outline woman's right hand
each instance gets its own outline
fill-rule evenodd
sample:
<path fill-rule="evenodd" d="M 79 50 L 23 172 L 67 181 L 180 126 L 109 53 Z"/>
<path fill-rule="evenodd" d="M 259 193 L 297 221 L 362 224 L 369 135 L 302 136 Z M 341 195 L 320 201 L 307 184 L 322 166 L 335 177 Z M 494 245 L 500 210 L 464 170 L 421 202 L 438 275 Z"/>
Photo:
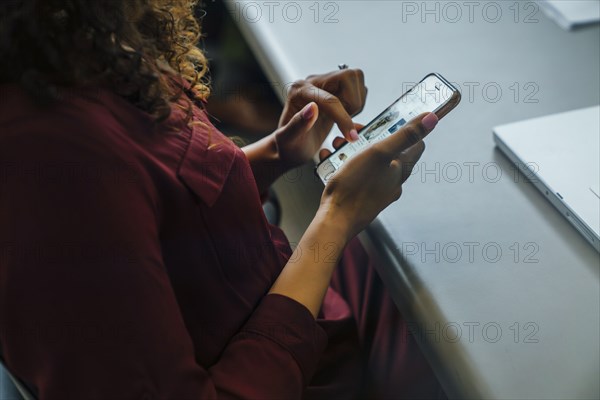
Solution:
<path fill-rule="evenodd" d="M 374 144 L 350 159 L 341 167 L 327 184 L 323 193 L 318 213 L 339 226 L 349 240 L 362 230 L 387 206 L 401 197 L 402 185 L 410 175 L 414 166 L 426 148 L 422 139 L 436 127 L 439 118 L 433 113 L 425 113 L 417 117 L 391 136 Z M 338 148 L 344 141 L 338 139 L 333 145 Z M 326 151 L 321 151 L 322 158 L 328 155 Z"/>

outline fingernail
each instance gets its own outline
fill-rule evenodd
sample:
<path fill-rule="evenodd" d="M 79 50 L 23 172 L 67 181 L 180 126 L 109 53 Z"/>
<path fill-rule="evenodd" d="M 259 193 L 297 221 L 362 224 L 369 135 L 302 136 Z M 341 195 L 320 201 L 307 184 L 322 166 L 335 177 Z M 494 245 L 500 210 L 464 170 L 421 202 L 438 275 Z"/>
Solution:
<path fill-rule="evenodd" d="M 359 138 L 358 133 L 356 129 L 352 129 L 349 133 L 349 135 L 352 141 L 356 141 L 360 139 Z"/>
<path fill-rule="evenodd" d="M 430 131 L 435 128 L 439 120 L 436 114 L 434 113 L 429 113 L 429 114 L 425 116 L 422 120 L 422 124 L 426 129 Z"/>
<path fill-rule="evenodd" d="M 302 115 L 303 119 L 308 120 L 310 120 L 314 115 L 314 109 L 313 104 L 312 102 L 307 105 L 304 108 L 302 112 Z"/>

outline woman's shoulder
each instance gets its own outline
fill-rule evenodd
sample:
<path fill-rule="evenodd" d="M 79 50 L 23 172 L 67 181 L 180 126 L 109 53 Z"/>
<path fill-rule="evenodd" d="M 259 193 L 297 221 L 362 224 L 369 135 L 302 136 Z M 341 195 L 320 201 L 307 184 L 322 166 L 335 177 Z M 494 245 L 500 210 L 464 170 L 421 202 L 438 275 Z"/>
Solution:
<path fill-rule="evenodd" d="M 19 86 L 14 84 L 2 84 L 0 88 L 0 146 L 6 151 L 27 151 L 27 146 L 44 145 L 50 146 L 57 145 L 78 147 L 88 151 L 117 152 L 124 135 L 132 135 L 151 128 L 152 120 L 148 115 L 117 96 L 102 88 L 66 89 L 50 102 L 40 102 Z"/>
<path fill-rule="evenodd" d="M 0 106 L 0 193 L 13 193 L 16 199 L 35 192 L 46 197 L 52 192 L 59 192 L 61 196 L 82 197 L 84 192 L 93 192 L 103 185 L 109 185 L 115 190 L 130 194 L 135 190 L 149 198 L 156 198 L 151 176 L 144 167 L 143 158 L 126 134 L 127 127 L 102 104 L 96 104 L 92 98 L 73 93 L 68 97 L 49 105 L 42 106 L 36 103 L 21 88 L 1 86 L 2 102 Z M 98 91 L 101 97 L 106 96 Z"/>

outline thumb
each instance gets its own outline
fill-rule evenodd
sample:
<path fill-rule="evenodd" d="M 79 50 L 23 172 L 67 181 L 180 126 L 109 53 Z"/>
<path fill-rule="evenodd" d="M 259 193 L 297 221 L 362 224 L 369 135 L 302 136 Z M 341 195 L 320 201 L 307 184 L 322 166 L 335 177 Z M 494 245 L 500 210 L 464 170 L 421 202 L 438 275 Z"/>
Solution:
<path fill-rule="evenodd" d="M 310 102 L 302 109 L 293 116 L 287 124 L 280 129 L 280 134 L 287 135 L 295 136 L 311 129 L 316 121 L 318 117 L 318 105 L 314 102 Z"/>
<path fill-rule="evenodd" d="M 434 112 L 421 114 L 406 124 L 396 133 L 375 144 L 382 147 L 394 155 L 398 154 L 403 151 L 411 147 L 420 141 L 434 129 L 439 120 L 436 114 Z"/>

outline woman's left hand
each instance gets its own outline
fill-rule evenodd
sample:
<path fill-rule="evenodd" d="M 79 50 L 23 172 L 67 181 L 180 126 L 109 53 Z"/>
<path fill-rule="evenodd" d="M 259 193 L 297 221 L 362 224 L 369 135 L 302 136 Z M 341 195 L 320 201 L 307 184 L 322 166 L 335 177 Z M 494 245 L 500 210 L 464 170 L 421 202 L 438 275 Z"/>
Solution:
<path fill-rule="evenodd" d="M 338 126 L 346 140 L 351 141 L 358 139 L 357 132 L 351 117 L 362 111 L 366 99 L 367 89 L 364 83 L 364 75 L 361 69 L 345 69 L 320 75 L 311 75 L 307 79 L 295 82 L 289 89 L 284 109 L 279 122 L 279 128 L 274 134 L 279 159 L 285 170 L 296 167 L 309 161 L 319 149 L 334 124 Z M 291 125 L 299 125 L 292 118 L 303 118 L 310 127 L 312 121 L 312 126 L 308 129 L 294 129 Z"/>

